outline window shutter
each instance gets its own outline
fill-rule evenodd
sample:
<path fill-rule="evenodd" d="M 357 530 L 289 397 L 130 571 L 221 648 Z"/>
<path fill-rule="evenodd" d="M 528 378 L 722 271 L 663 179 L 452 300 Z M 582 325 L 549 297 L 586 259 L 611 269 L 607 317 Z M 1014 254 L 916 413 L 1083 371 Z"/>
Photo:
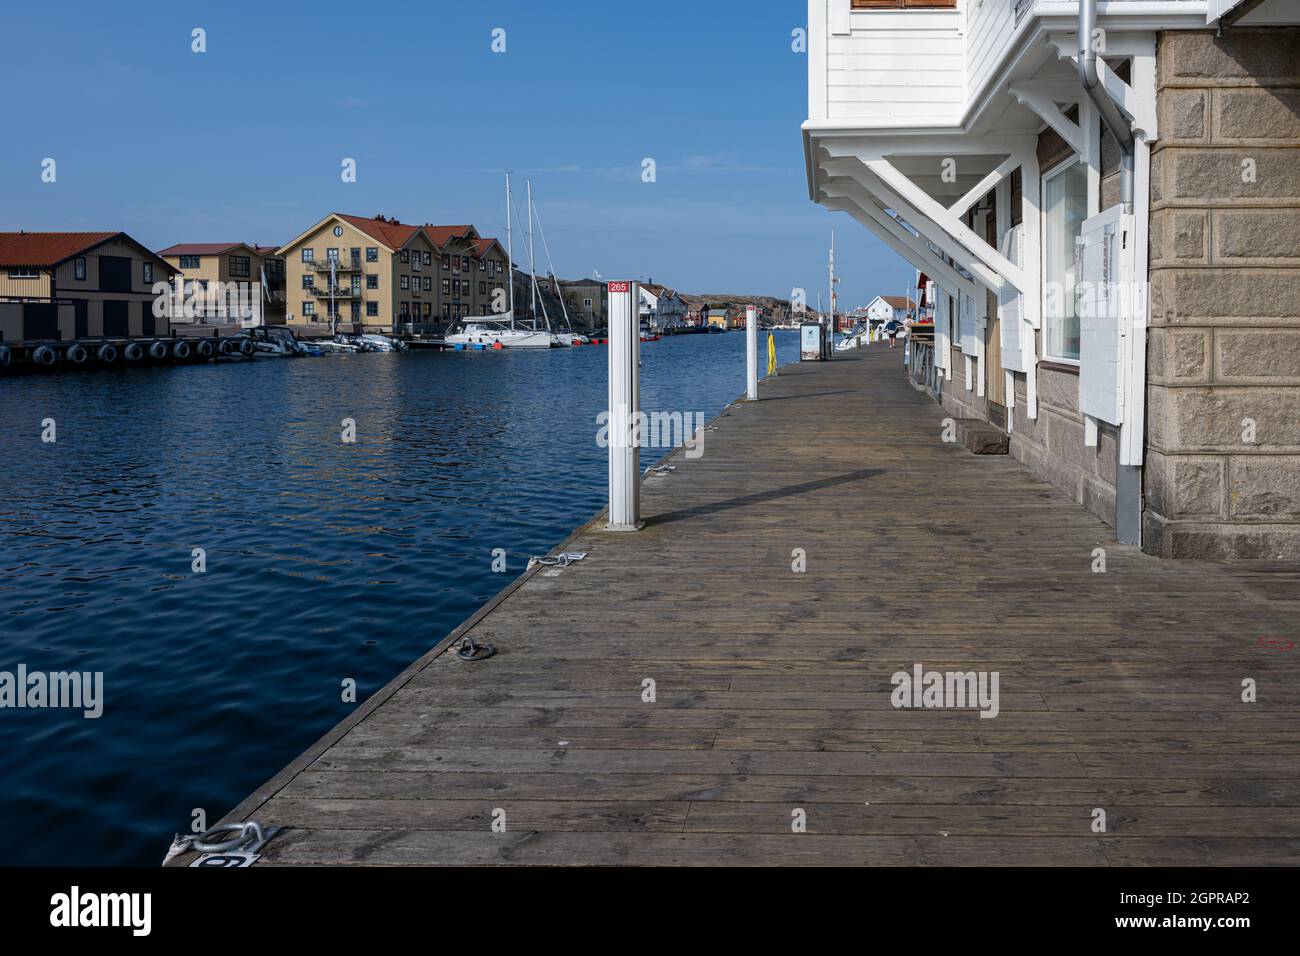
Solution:
<path fill-rule="evenodd" d="M 942 290 L 935 287 L 934 301 L 935 333 L 935 367 L 947 371 L 951 362 L 948 306 L 949 296 Z"/>
<path fill-rule="evenodd" d="M 959 302 L 960 344 L 962 353 L 969 356 L 974 356 L 978 355 L 979 341 L 976 313 L 976 304 L 975 299 L 963 293 L 959 293 Z"/>
<path fill-rule="evenodd" d="M 998 297 L 998 308 L 1002 367 L 1007 370 L 1023 372 L 1027 370 L 1024 343 L 1024 332 L 1022 320 L 1022 294 L 1009 283 L 1005 283 Z M 1008 259 L 1019 267 L 1024 268 L 1022 251 L 1023 245 L 1023 226 L 1014 226 L 1003 237 L 1002 252 Z"/>

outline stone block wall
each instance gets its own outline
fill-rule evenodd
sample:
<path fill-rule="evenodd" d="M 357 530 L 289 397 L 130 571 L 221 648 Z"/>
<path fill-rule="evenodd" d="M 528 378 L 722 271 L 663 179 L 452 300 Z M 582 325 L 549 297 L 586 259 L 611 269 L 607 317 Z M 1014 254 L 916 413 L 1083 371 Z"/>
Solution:
<path fill-rule="evenodd" d="M 1097 445 L 1089 448 L 1085 443 L 1085 426 L 1079 406 L 1077 374 L 1040 365 L 1038 372 L 1038 406 L 1036 419 L 1029 419 L 1027 412 L 1025 375 L 1014 375 L 1016 392 L 1009 452 L 1016 459 L 1112 527 L 1115 523 L 1115 479 L 1117 431 L 1105 422 L 1100 425 Z"/>
<path fill-rule="evenodd" d="M 1300 28 L 1231 28 L 1220 38 L 1212 32 L 1165 32 L 1158 40 L 1158 100 L 1160 139 L 1152 154 L 1151 317 L 1148 344 L 1147 452 L 1144 473 L 1144 550 L 1167 557 L 1300 559 Z"/>

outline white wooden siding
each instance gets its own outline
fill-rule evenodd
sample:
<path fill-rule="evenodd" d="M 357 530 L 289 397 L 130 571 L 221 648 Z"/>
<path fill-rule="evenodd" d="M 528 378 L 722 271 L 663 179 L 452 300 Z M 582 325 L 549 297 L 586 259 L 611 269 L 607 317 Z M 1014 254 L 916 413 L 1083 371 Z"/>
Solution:
<path fill-rule="evenodd" d="M 987 81 L 1001 54 L 1010 44 L 1015 27 L 1014 12 L 1015 0 L 963 0 L 967 37 L 967 65 L 968 89 L 971 96 L 978 95 L 983 83 Z"/>
<path fill-rule="evenodd" d="M 944 124 L 958 122 L 965 102 L 965 45 L 961 32 L 962 16 L 959 10 L 909 11 L 853 11 L 848 35 L 828 35 L 826 54 L 827 119 L 899 125 Z M 828 19 L 835 8 L 828 5 Z M 832 6 L 836 0 L 823 0 Z"/>

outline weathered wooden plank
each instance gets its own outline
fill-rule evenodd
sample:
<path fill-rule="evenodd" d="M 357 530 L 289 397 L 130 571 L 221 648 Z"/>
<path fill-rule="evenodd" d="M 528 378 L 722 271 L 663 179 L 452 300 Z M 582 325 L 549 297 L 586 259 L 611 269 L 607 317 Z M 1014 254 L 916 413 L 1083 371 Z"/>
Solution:
<path fill-rule="evenodd" d="M 776 866 L 881 866 L 916 865 L 969 866 L 1006 865 L 1106 865 L 1099 841 L 1090 837 L 930 837 L 787 834 L 714 834 L 509 832 L 501 833 L 345 829 L 341 830 L 292 830 L 266 846 L 262 865 L 405 865 Z"/>
<path fill-rule="evenodd" d="M 1002 778 L 974 777 L 761 775 L 641 773 L 576 773 L 520 774 L 509 771 L 460 773 L 343 771 L 312 769 L 295 777 L 282 793 L 287 798 L 385 799 L 582 800 L 598 793 L 602 800 L 718 800 L 771 802 L 796 801 L 913 804 L 921 794 L 927 803 L 1021 806 L 1099 806 L 1108 802 L 1136 806 L 1233 807 L 1300 807 L 1300 774 L 1285 776 L 1242 778 L 1161 778 L 1128 780 L 1116 778 Z"/>
<path fill-rule="evenodd" d="M 1074 753 L 891 753 L 761 752 L 668 750 L 648 751 L 545 749 L 472 749 L 388 748 L 353 746 L 346 738 L 317 760 L 313 767 L 323 770 L 440 771 L 446 773 L 493 770 L 523 773 L 571 772 L 698 773 L 847 775 L 896 774 L 987 776 L 1061 776 L 1084 771 Z"/>
<path fill-rule="evenodd" d="M 1186 838 L 1247 837 L 1300 838 L 1300 819 L 1292 808 L 1252 808 L 1158 807 L 1106 806 L 1106 833 L 1092 834 L 1092 806 L 959 806 L 918 803 L 909 805 L 796 802 L 773 803 L 709 801 L 692 802 L 686 824 L 687 832 L 744 833 L 790 833 L 793 810 L 803 810 L 806 832 L 820 834 L 985 836 L 995 835 L 1096 837 L 1104 841 L 1125 840 L 1131 837 L 1181 837 Z"/>
<path fill-rule="evenodd" d="M 280 798 L 271 803 L 265 813 L 267 825 L 290 825 L 300 829 L 323 830 L 349 828 L 359 818 L 365 818 L 368 828 L 406 830 L 491 831 L 494 821 L 511 831 L 588 832 L 680 832 L 685 828 L 690 802 L 659 800 L 596 800 L 410 799 L 406 800 L 376 799 Z"/>
<path fill-rule="evenodd" d="M 642 708 L 633 714 L 620 707 L 539 707 L 471 706 L 459 708 L 385 708 L 366 722 L 366 727 L 385 732 L 402 733 L 438 726 L 449 728 L 549 728 L 594 729 L 631 727 L 716 730 L 761 735 L 799 734 L 802 730 L 824 733 L 873 733 L 882 738 L 905 739 L 920 732 L 932 741 L 937 734 L 1029 741 L 1026 733 L 1045 735 L 1064 733 L 1079 746 L 1089 744 L 1113 750 L 1146 738 L 1199 740 L 1208 746 L 1235 747 L 1235 742 L 1258 738 L 1283 743 L 1300 737 L 1300 715 L 1280 713 L 1226 713 L 1184 712 L 1152 714 L 1148 712 L 1095 714 L 1073 711 L 1000 713 L 994 726 L 969 710 L 941 709 L 899 711 L 787 709 L 777 711 L 686 707 Z"/>

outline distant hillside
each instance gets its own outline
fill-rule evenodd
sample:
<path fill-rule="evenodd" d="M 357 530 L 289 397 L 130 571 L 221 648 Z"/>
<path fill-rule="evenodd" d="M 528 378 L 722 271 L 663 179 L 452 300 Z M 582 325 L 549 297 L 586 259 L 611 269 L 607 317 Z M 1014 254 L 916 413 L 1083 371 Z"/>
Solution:
<path fill-rule="evenodd" d="M 790 300 L 764 295 L 748 295 L 731 293 L 725 294 L 700 294 L 681 292 L 681 296 L 692 308 L 703 307 L 720 308 L 755 305 L 771 314 L 783 315 L 790 309 Z M 806 307 L 806 314 L 813 318 L 819 314 L 813 307 Z"/>

